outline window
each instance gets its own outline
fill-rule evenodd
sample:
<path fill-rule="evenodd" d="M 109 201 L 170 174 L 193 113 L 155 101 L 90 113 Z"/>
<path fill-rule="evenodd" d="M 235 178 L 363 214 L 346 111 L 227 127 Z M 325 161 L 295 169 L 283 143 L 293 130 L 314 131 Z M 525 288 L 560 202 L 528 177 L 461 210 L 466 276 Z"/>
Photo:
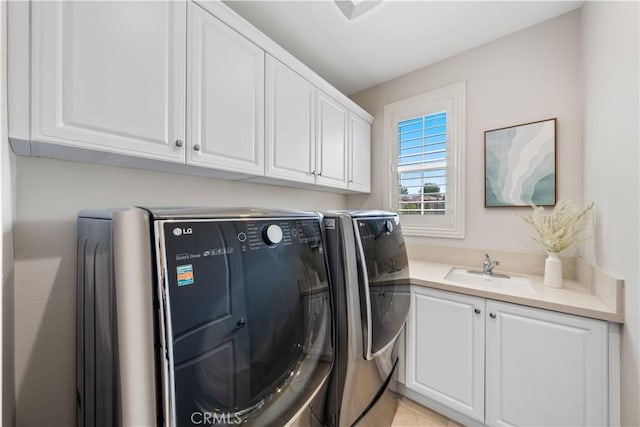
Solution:
<path fill-rule="evenodd" d="M 399 122 L 397 126 L 398 137 L 397 181 L 398 185 L 398 203 L 397 210 L 399 214 L 442 215 L 446 212 L 446 135 L 447 115 L 445 111 Z"/>
<path fill-rule="evenodd" d="M 385 106 L 384 113 L 385 118 L 384 141 L 388 175 L 384 174 L 385 186 L 385 208 L 397 212 L 402 216 L 403 228 L 406 235 L 464 238 L 464 109 L 465 87 L 463 82 L 454 85 L 404 100 Z"/>

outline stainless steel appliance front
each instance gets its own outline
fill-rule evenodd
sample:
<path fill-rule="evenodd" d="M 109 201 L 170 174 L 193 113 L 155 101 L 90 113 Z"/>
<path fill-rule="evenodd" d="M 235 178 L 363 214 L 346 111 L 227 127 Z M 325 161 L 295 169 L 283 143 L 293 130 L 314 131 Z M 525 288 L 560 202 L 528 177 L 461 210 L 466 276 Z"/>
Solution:
<path fill-rule="evenodd" d="M 294 212 L 179 210 L 145 210 L 136 208 L 105 213 L 85 212 L 79 218 L 79 276 L 78 289 L 83 301 L 79 314 L 79 348 L 85 348 L 85 310 L 93 305 L 101 307 L 105 301 L 94 299 L 95 275 L 85 275 L 94 259 L 86 248 L 101 247 L 113 255 L 114 281 L 104 280 L 97 286 L 113 289 L 115 316 L 102 322 L 114 356 L 109 360 L 97 363 L 85 354 L 79 355 L 80 372 L 95 372 L 84 379 L 79 395 L 78 425 L 102 425 L 98 417 L 105 400 L 120 408 L 109 425 L 201 425 L 213 422 L 224 425 L 319 425 L 323 414 L 327 380 L 333 360 L 332 319 L 327 268 L 319 216 L 313 214 Z M 106 390 L 91 381 L 98 369 L 116 380 Z"/>
<path fill-rule="evenodd" d="M 397 337 L 403 329 L 408 313 L 410 300 L 408 260 L 398 216 L 394 213 L 375 211 L 327 212 L 324 219 L 337 328 L 335 368 L 332 373 L 325 422 L 330 425 L 341 426 L 364 425 L 390 425 L 396 403 L 388 389 L 397 365 Z"/>

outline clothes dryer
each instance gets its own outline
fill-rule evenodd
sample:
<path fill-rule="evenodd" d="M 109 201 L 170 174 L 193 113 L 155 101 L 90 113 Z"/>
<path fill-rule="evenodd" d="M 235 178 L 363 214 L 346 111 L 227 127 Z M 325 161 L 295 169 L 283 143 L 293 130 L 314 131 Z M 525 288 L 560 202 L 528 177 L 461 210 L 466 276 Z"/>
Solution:
<path fill-rule="evenodd" d="M 409 267 L 405 243 L 398 215 L 394 213 L 381 211 L 342 211 L 323 213 L 336 319 L 336 359 L 330 382 L 325 422 L 332 426 L 390 426 L 397 406 L 395 394 L 388 390 L 398 367 L 397 339 L 404 327 L 410 306 Z"/>

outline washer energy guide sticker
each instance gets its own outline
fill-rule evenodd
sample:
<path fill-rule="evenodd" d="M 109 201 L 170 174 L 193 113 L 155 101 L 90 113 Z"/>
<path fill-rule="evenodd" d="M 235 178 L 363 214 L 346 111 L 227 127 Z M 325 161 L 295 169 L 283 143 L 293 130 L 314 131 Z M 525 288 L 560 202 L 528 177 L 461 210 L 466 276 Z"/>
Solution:
<path fill-rule="evenodd" d="M 190 285 L 194 283 L 194 277 L 192 263 L 187 265 L 183 265 L 177 266 L 177 274 L 178 286 L 185 286 Z"/>

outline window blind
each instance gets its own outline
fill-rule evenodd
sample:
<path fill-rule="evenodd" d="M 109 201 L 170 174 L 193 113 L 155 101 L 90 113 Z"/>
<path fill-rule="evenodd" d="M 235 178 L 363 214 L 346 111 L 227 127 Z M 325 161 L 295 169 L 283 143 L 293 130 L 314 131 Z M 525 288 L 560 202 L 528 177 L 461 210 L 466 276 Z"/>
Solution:
<path fill-rule="evenodd" d="M 447 160 L 447 112 L 439 112 L 407 120 L 398 123 L 398 156 L 397 160 L 398 186 L 398 213 L 416 215 L 442 215 L 446 212 Z"/>

